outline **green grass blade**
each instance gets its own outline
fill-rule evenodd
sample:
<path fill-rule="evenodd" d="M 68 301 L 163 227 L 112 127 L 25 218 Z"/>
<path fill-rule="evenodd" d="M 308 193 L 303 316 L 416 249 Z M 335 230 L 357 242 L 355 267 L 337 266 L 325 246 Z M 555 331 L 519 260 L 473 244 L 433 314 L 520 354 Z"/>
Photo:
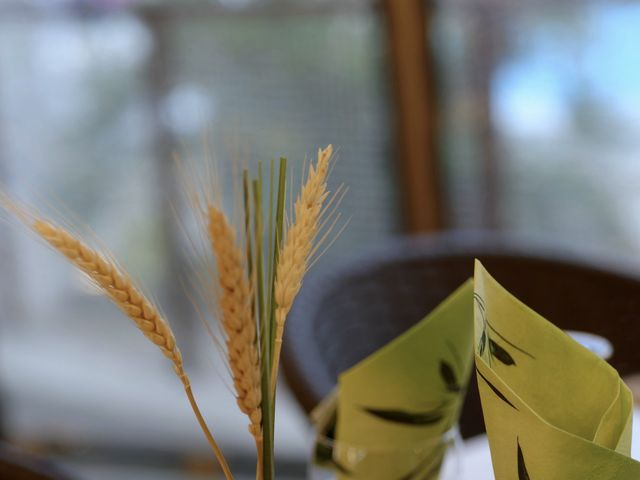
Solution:
<path fill-rule="evenodd" d="M 276 212 L 275 239 L 275 246 L 273 250 L 273 268 L 270 280 L 272 295 L 270 300 L 269 323 L 272 327 L 270 331 L 270 344 L 273 351 L 275 340 L 275 317 L 276 303 L 273 297 L 275 290 L 276 273 L 281 247 L 284 228 L 284 211 L 286 196 L 286 177 L 287 159 L 281 156 L 279 167 L 278 195 L 277 199 Z"/>
<path fill-rule="evenodd" d="M 274 192 L 275 164 L 275 160 L 271 158 L 269 172 L 269 197 L 268 220 L 268 249 L 267 253 L 268 257 L 267 279 L 271 279 L 275 268 L 273 261 L 274 237 L 274 210 L 273 212 L 274 204 Z M 268 301 L 268 312 L 271 308 L 270 306 L 273 299 L 273 285 L 270 280 L 268 287 L 267 297 Z"/>
<path fill-rule="evenodd" d="M 270 329 L 269 345 L 270 343 L 271 353 L 275 347 L 275 336 L 276 330 L 275 319 L 276 303 L 274 299 L 276 274 L 284 229 L 284 211 L 286 196 L 286 175 L 287 159 L 281 156 L 279 166 L 279 173 L 277 201 L 275 214 L 276 218 L 273 254 L 273 267 L 270 278 L 271 294 L 269 301 L 269 318 L 268 322 Z M 272 422 L 270 430 L 272 444 L 274 439 L 275 425 L 275 411 L 276 397 L 275 386 L 271 392 L 271 378 L 269 378 L 270 383 L 269 387 L 270 405 L 272 410 L 270 419 Z M 271 372 L 273 367 L 271 354 L 269 361 L 269 371 Z M 269 377 L 272 377 L 270 372 Z"/>
<path fill-rule="evenodd" d="M 275 475 L 274 464 L 273 431 L 273 417 L 274 411 L 271 400 L 270 389 L 270 373 L 272 348 L 271 343 L 271 330 L 267 322 L 268 318 L 265 314 L 264 288 L 263 237 L 262 202 L 262 188 L 261 167 L 257 178 L 252 181 L 254 204 L 253 214 L 254 218 L 255 271 L 256 279 L 257 310 L 256 314 L 262 335 L 261 342 L 261 382 L 262 402 L 261 406 L 262 414 L 263 440 L 263 474 L 264 480 L 273 480 Z"/>
<path fill-rule="evenodd" d="M 258 308 L 257 315 L 258 321 L 262 324 L 265 320 L 264 286 L 263 241 L 262 199 L 262 186 L 260 178 L 252 181 L 254 200 L 254 233 L 255 255 L 255 266 L 257 302 Z"/>
<path fill-rule="evenodd" d="M 251 218 L 251 195 L 249 179 L 249 173 L 247 169 L 243 169 L 243 195 L 244 217 L 245 240 L 247 268 L 249 279 L 253 279 L 253 260 L 252 241 Z M 255 319 L 255 293 L 252 297 L 252 312 Z"/>

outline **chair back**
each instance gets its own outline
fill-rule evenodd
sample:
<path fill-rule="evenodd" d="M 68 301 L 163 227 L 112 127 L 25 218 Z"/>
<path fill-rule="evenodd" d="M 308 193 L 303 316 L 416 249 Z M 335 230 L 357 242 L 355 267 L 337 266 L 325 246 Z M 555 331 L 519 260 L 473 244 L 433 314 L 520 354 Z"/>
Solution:
<path fill-rule="evenodd" d="M 640 371 L 640 278 L 627 268 L 610 262 L 589 260 L 557 249 L 525 246 L 496 235 L 483 234 L 475 235 L 446 234 L 437 236 L 399 239 L 333 271 L 310 276 L 303 287 L 288 320 L 283 349 L 284 373 L 293 392 L 307 413 L 334 388 L 339 374 L 378 349 L 419 321 L 462 283 L 473 275 L 474 258 L 479 258 L 496 279 L 522 301 L 562 329 L 593 333 L 606 339 L 613 345 L 613 354 L 608 360 L 623 376 Z M 460 423 L 462 435 L 468 437 L 485 432 L 476 381 L 472 376 Z"/>
<path fill-rule="evenodd" d="M 33 455 L 25 453 L 7 445 L 0 444 L 0 479 L 15 480 L 71 480 L 71 478 L 64 473 L 52 462 L 44 458 L 37 457 Z"/>

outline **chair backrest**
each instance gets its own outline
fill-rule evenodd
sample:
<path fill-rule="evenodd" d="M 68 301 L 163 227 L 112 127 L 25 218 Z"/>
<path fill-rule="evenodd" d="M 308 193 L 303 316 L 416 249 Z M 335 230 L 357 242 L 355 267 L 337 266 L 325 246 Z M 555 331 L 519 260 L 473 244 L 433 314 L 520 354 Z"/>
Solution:
<path fill-rule="evenodd" d="M 283 364 L 286 378 L 299 402 L 308 413 L 335 385 L 338 375 L 391 340 L 421 319 L 473 273 L 473 258 L 480 259 L 496 279 L 521 300 L 561 328 L 592 333 L 608 339 L 615 349 L 609 361 L 623 376 L 640 371 L 640 278 L 626 267 L 614 266 L 609 262 L 589 260 L 557 250 L 519 246 L 500 236 L 483 234 L 474 236 L 449 234 L 432 237 L 400 239 L 334 271 L 311 276 L 304 286 L 289 317 L 283 351 Z M 485 432 L 476 383 L 472 376 L 460 423 L 463 436 L 468 437 Z"/>
<path fill-rule="evenodd" d="M 0 444 L 0 479 L 23 480 L 70 480 L 71 477 L 62 472 L 54 463 L 44 458 L 39 457 L 23 452 L 4 444 Z"/>

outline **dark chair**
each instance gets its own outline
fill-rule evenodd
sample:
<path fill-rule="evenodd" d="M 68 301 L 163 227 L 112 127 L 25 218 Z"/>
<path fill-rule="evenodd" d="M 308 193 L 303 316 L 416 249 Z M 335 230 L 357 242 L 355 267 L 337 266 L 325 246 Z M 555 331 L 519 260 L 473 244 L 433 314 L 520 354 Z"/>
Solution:
<path fill-rule="evenodd" d="M 7 445 L 0 444 L 0 480 L 71 480 L 68 476 L 47 459 L 37 457 L 20 451 Z"/>
<path fill-rule="evenodd" d="M 473 258 L 480 259 L 496 279 L 525 303 L 561 328 L 593 333 L 609 339 L 615 349 L 609 362 L 624 376 L 640 371 L 640 276 L 620 262 L 596 261 L 561 250 L 527 246 L 493 234 L 448 234 L 439 236 L 400 239 L 330 273 L 311 275 L 305 282 L 288 320 L 283 352 L 284 373 L 295 396 L 308 413 L 332 389 L 339 374 L 379 348 L 421 319 L 473 273 Z M 484 427 L 476 383 L 473 376 L 461 418 L 461 432 L 465 438 L 483 433 Z"/>

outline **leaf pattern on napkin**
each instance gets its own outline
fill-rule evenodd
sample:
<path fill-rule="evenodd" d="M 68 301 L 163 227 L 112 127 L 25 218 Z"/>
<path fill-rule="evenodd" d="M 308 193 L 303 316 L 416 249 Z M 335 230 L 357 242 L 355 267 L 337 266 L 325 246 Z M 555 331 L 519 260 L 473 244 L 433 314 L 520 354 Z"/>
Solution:
<path fill-rule="evenodd" d="M 442 410 L 449 402 L 445 402 L 434 409 L 428 411 L 418 412 L 409 412 L 404 410 L 394 409 L 383 409 L 371 407 L 359 407 L 369 414 L 383 420 L 391 422 L 414 426 L 423 426 L 436 424 L 446 416 Z M 446 360 L 441 359 L 439 363 L 439 374 L 445 386 L 446 390 L 451 393 L 459 394 L 463 389 L 458 380 L 458 376 L 453 365 Z M 460 363 L 458 353 L 450 342 L 447 342 L 447 346 L 451 352 L 455 362 Z M 509 353 L 504 352 L 507 357 Z"/>
<path fill-rule="evenodd" d="M 454 393 L 459 393 L 463 388 L 459 385 L 455 371 L 451 365 L 445 360 L 440 360 L 440 365 L 439 369 L 440 375 L 448 391 Z"/>
<path fill-rule="evenodd" d="M 517 364 L 513 358 L 507 351 L 494 341 L 495 340 L 489 339 L 489 350 L 492 356 L 496 359 L 502 363 L 507 366 L 514 366 Z"/>
<path fill-rule="evenodd" d="M 474 301 L 477 306 L 482 318 L 483 327 L 482 332 L 477 350 L 478 355 L 482 357 L 486 349 L 487 344 L 489 345 L 488 354 L 489 363 L 491 366 L 491 360 L 496 359 L 503 364 L 507 366 L 515 366 L 516 362 L 511 354 L 491 338 L 490 332 L 493 333 L 505 343 L 516 350 L 532 359 L 536 359 L 533 355 L 527 351 L 510 341 L 495 328 L 490 322 L 487 316 L 485 303 L 483 298 L 478 293 L 474 293 Z"/>
<path fill-rule="evenodd" d="M 486 348 L 487 338 L 486 330 L 483 330 L 482 333 L 478 347 L 478 352 L 479 356 L 483 356 L 485 348 Z"/>
<path fill-rule="evenodd" d="M 530 480 L 525 463 L 524 456 L 521 447 L 519 443 L 519 439 L 517 439 L 517 457 L 518 479 L 521 480 Z"/>
<path fill-rule="evenodd" d="M 477 367 L 476 366 L 476 371 L 478 376 L 482 378 L 484 381 L 490 388 L 502 401 L 506 403 L 512 408 L 516 410 L 518 410 L 504 395 L 500 390 L 496 387 L 479 371 Z"/>
<path fill-rule="evenodd" d="M 464 362 L 456 348 L 448 338 L 445 343 L 451 355 L 453 364 L 446 360 L 442 359 L 440 361 L 439 368 L 439 372 L 447 390 L 452 393 L 459 394 L 464 390 L 463 385 L 458 381 L 459 376 L 456 372 L 456 370 L 464 370 Z"/>
<path fill-rule="evenodd" d="M 414 426 L 423 426 L 436 424 L 441 421 L 444 417 L 443 413 L 439 409 L 423 412 L 409 412 L 401 410 L 391 410 L 364 407 L 360 407 L 367 413 L 383 420 L 391 422 Z"/>

